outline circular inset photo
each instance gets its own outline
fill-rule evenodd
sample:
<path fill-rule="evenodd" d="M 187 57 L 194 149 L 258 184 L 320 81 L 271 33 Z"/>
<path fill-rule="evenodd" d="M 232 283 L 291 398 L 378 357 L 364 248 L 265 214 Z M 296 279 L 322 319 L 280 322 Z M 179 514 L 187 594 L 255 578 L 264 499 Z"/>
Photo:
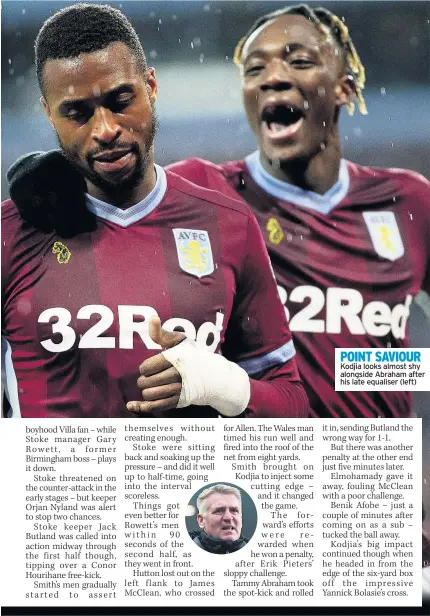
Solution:
<path fill-rule="evenodd" d="M 248 493 L 234 484 L 226 483 L 212 483 L 205 486 L 194 494 L 188 505 L 186 515 L 186 524 L 189 535 L 193 542 L 202 549 L 213 554 L 227 554 L 235 552 L 245 547 L 252 537 L 255 531 L 257 523 L 257 511 L 254 503 Z"/>

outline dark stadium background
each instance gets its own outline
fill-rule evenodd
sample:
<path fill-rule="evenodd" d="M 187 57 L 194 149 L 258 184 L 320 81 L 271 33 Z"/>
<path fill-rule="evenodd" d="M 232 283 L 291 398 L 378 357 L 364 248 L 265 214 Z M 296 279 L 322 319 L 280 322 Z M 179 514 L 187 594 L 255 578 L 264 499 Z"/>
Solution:
<path fill-rule="evenodd" d="M 161 121 L 156 150 L 157 163 L 165 164 L 190 156 L 199 156 L 218 161 L 242 157 L 255 149 L 255 143 L 242 110 L 238 71 L 231 61 L 235 44 L 259 15 L 291 3 L 286 2 L 208 1 L 159 1 L 137 1 L 110 2 L 129 16 L 139 33 L 150 64 L 156 66 L 160 89 L 160 100 L 157 106 Z M 430 3 L 418 1 L 399 2 L 365 1 L 343 2 L 318 2 L 344 17 L 367 71 L 368 82 L 365 92 L 369 115 L 364 117 L 357 113 L 351 118 L 343 112 L 341 126 L 345 156 L 363 164 L 411 168 L 430 177 L 430 88 Z M 22 153 L 32 150 L 48 149 L 56 146 L 56 140 L 41 107 L 33 62 L 33 42 L 39 28 L 48 16 L 63 6 L 72 3 L 38 0 L 28 2 L 7 0 L 2 3 L 2 198 L 7 196 L 5 170 Z M 423 435 L 424 477 L 430 477 L 430 393 L 415 395 L 415 411 L 423 417 Z M 411 319 L 411 346 L 430 346 L 430 323 L 422 308 L 415 305 Z M 424 483 L 424 498 L 430 513 L 430 481 Z"/>

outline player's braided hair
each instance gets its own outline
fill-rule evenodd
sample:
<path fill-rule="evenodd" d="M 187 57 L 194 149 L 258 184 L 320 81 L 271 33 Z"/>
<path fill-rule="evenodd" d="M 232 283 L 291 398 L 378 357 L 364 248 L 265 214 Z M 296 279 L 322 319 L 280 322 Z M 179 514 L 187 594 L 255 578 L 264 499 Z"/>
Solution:
<path fill-rule="evenodd" d="M 327 37 L 332 36 L 344 54 L 345 72 L 350 75 L 354 83 L 355 93 L 359 109 L 362 114 L 367 114 L 367 110 L 363 95 L 363 90 L 365 86 L 365 70 L 350 36 L 348 29 L 341 19 L 327 9 L 319 7 L 313 9 L 304 3 L 299 5 L 289 6 L 262 16 L 253 24 L 244 37 L 240 39 L 235 49 L 234 56 L 234 61 L 236 65 L 241 66 L 242 62 L 242 54 L 245 43 L 252 34 L 264 24 L 286 14 L 292 14 L 301 15 L 305 17 L 311 22 Z M 354 104 L 351 100 L 347 107 L 349 114 L 352 115 L 354 111 Z"/>
<path fill-rule="evenodd" d="M 147 68 L 146 59 L 138 35 L 129 21 L 122 12 L 107 5 L 103 5 L 84 3 L 79 3 L 64 8 L 58 11 L 44 22 L 37 36 L 35 43 L 35 53 L 36 73 L 41 90 L 44 94 L 43 69 L 47 60 L 52 59 L 75 58 L 82 53 L 89 53 L 103 49 L 112 43 L 121 42 L 127 45 L 136 57 L 143 71 Z"/>

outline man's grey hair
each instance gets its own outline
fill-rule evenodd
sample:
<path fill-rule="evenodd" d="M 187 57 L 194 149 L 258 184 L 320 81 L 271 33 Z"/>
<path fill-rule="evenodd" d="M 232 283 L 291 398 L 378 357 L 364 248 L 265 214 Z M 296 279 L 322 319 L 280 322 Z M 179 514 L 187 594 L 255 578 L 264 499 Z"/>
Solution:
<path fill-rule="evenodd" d="M 241 507 L 242 500 L 240 491 L 235 487 L 224 484 L 217 484 L 202 491 L 197 499 L 197 508 L 200 515 L 204 515 L 207 510 L 207 500 L 210 495 L 214 493 L 225 494 L 234 494 L 237 498 Z"/>

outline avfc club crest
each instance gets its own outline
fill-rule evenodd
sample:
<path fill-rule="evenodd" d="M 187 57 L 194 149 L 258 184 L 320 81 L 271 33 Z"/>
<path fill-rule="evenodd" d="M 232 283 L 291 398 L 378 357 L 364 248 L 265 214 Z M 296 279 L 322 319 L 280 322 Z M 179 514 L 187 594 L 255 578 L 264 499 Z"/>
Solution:
<path fill-rule="evenodd" d="M 395 216 L 394 212 L 363 212 L 363 216 L 369 232 L 374 249 L 378 255 L 389 260 L 394 261 L 403 256 L 404 252 L 404 248 L 402 240 Z"/>
<path fill-rule="evenodd" d="M 213 256 L 209 237 L 207 231 L 188 229 L 173 229 L 180 268 L 188 273 L 200 278 L 211 274 L 214 270 Z"/>

